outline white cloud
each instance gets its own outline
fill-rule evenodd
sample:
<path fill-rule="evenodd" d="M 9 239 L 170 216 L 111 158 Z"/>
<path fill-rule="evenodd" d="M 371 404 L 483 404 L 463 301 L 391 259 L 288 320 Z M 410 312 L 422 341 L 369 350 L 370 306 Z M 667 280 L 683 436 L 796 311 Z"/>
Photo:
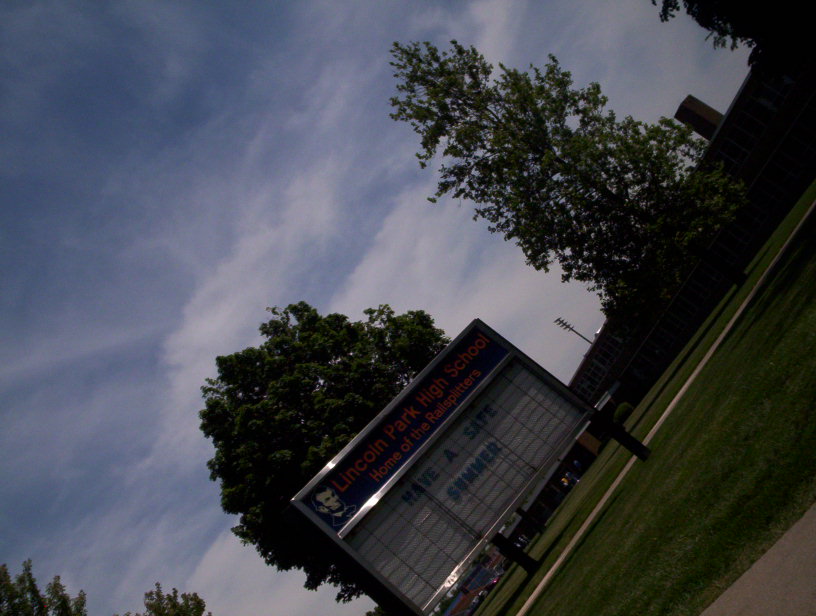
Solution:
<path fill-rule="evenodd" d="M 472 222 L 469 204 L 459 206 L 447 200 L 432 206 L 424 200 L 431 186 L 422 185 L 399 196 L 377 235 L 371 248 L 331 301 L 331 310 L 355 316 L 368 306 L 389 303 L 397 310 L 426 309 L 449 334 L 455 335 L 477 316 L 513 341 L 523 341 L 522 349 L 535 357 L 548 369 L 567 379 L 580 357 L 574 350 L 581 347 L 550 324 L 557 315 L 569 318 L 577 328 L 591 331 L 599 326 L 598 303 L 580 285 L 562 285 L 557 268 L 546 274 L 526 266 L 520 249 L 487 232 L 483 225 Z M 531 340 L 528 331 L 536 331 L 537 335 Z"/>
<path fill-rule="evenodd" d="M 292 286 L 296 277 L 304 268 L 303 255 L 319 259 L 328 238 L 336 227 L 339 213 L 338 192 L 342 182 L 343 166 L 330 156 L 291 179 L 287 187 L 278 193 L 270 185 L 246 205 L 246 210 L 237 214 L 235 243 L 229 255 L 200 283 L 183 309 L 183 320 L 166 341 L 164 359 L 171 372 L 171 382 L 161 439 L 157 444 L 155 458 L 166 462 L 193 449 L 200 450 L 203 445 L 194 412 L 201 404 L 198 392 L 206 377 L 214 375 L 214 357 L 236 351 L 258 341 L 257 325 L 264 319 L 264 307 L 279 303 L 282 290 Z"/>
<path fill-rule="evenodd" d="M 538 48 L 544 53 L 532 62 L 540 64 L 546 61 L 545 53 L 555 53 L 565 69 L 572 72 L 576 85 L 581 86 L 596 80 L 610 100 L 610 105 L 621 115 L 631 115 L 639 120 L 654 121 L 660 116 L 671 116 L 687 93 L 694 93 L 703 98 L 714 99 L 711 104 L 718 105 L 734 96 L 747 71 L 746 54 L 712 50 L 705 31 L 684 14 L 666 23 L 659 23 L 658 8 L 638 0 L 626 0 L 622 2 L 600 2 L 593 0 L 579 0 L 554 11 L 542 11 L 540 18 L 531 22 L 547 30 L 542 36 L 548 44 Z M 706 77 L 714 72 L 720 79 L 713 81 Z"/>
<path fill-rule="evenodd" d="M 100 327 L 76 329 L 66 328 L 64 323 L 49 323 L 50 329 L 39 333 L 34 337 L 20 341 L 23 348 L 7 348 L 0 355 L 0 388 L 11 386 L 27 380 L 38 378 L 42 379 L 46 373 L 60 370 L 70 365 L 105 354 L 128 353 L 135 345 L 148 342 L 161 332 L 158 326 L 137 326 L 129 329 Z"/>
<path fill-rule="evenodd" d="M 469 5 L 469 12 L 480 31 L 474 45 L 490 62 L 496 65 L 500 62 L 506 63 L 510 51 L 515 43 L 513 33 L 518 31 L 518 27 L 524 21 L 527 5 L 526 0 L 480 0 Z"/>
<path fill-rule="evenodd" d="M 293 111 L 286 121 L 286 127 L 290 130 L 300 130 L 318 136 L 327 132 L 337 132 L 353 113 L 353 105 L 357 102 L 361 91 L 365 89 L 367 79 L 366 70 L 361 63 L 355 62 L 340 58 L 323 65 L 310 86 L 302 95 L 304 106 Z"/>
<path fill-rule="evenodd" d="M 303 590 L 304 574 L 295 571 L 279 572 L 265 564 L 252 547 L 243 545 L 230 532 L 225 531 L 214 540 L 188 579 L 187 586 L 191 589 L 203 589 L 197 592 L 206 600 L 208 609 L 217 614 L 236 616 L 253 616 L 265 614 L 272 616 L 287 616 L 293 614 L 323 614 L 330 613 L 337 616 L 361 616 L 373 607 L 373 602 L 366 598 L 346 604 L 334 603 L 336 590 L 325 585 L 315 592 Z"/>
<path fill-rule="evenodd" d="M 84 517 L 67 532 L 60 544 L 48 546 L 48 556 L 58 562 L 72 563 L 73 577 L 82 581 L 78 584 L 88 593 L 91 613 L 100 613 L 99 605 L 115 606 L 118 613 L 140 609 L 144 592 L 151 590 L 155 582 L 159 582 L 166 588 L 176 587 L 182 590 L 199 592 L 206 600 L 206 589 L 184 587 L 186 575 L 194 566 L 205 542 L 223 527 L 223 516 L 203 505 L 207 504 L 199 487 L 192 492 L 194 486 L 166 472 L 126 483 L 114 505 L 107 508 L 98 505 L 90 509 Z"/>

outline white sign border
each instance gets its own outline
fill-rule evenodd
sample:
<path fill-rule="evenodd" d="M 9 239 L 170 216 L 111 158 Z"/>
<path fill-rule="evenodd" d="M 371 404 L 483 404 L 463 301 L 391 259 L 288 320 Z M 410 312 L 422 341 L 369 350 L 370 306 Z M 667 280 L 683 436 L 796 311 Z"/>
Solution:
<path fill-rule="evenodd" d="M 569 449 L 588 424 L 588 418 L 594 409 L 536 362 L 479 319 L 474 319 L 461 333 L 420 372 L 406 388 L 401 392 L 305 486 L 289 502 L 311 521 L 337 545 L 406 605 L 420 616 L 427 615 L 440 599 L 456 582 L 506 520 L 529 495 L 529 491 L 535 484 L 552 475 Z M 407 471 L 422 459 L 425 452 L 448 431 L 458 417 L 469 408 L 478 395 L 494 381 L 513 360 L 518 360 L 528 370 L 575 407 L 576 411 L 582 412 L 573 429 L 559 442 L 562 448 L 554 447 L 555 452 L 528 481 L 518 495 L 496 519 L 485 534 L 451 572 L 446 581 L 423 605 L 416 604 L 385 578 L 343 539 L 356 525 L 360 523 L 379 501 Z M 325 523 L 304 501 L 334 467 L 342 463 L 345 457 L 378 426 L 381 419 L 413 393 L 414 385 L 430 374 L 442 362 L 448 359 L 448 353 L 463 339 L 476 329 L 480 330 L 509 352 L 492 370 L 490 374 L 462 399 L 455 410 L 440 426 L 431 437 L 418 448 L 395 474 L 373 495 L 369 498 L 349 522 L 338 532 L 333 532 Z"/>

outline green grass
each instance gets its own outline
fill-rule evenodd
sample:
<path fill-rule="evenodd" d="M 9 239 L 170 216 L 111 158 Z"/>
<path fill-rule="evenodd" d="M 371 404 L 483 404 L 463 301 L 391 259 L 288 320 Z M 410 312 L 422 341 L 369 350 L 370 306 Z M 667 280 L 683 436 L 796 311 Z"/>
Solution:
<path fill-rule="evenodd" d="M 810 220 L 787 255 L 651 443 L 653 454 L 648 462 L 637 464 L 536 604 L 532 614 L 599 615 L 698 614 L 778 538 L 816 499 L 816 352 L 816 244 L 810 240 L 816 233 L 816 221 Z M 544 562 L 537 575 L 529 576 L 513 568 L 478 612 L 482 615 L 515 614 L 629 458 L 628 453 L 613 445 L 607 448 L 561 507 L 529 552 Z M 753 262 L 746 283 L 729 294 L 628 421 L 636 436 L 644 436 L 742 302 L 816 193 L 814 186 Z"/>

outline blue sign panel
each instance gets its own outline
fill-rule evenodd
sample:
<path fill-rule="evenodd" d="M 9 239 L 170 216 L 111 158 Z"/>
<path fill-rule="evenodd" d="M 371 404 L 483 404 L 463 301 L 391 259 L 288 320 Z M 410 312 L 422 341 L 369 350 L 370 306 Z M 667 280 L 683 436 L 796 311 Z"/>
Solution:
<path fill-rule="evenodd" d="M 377 419 L 376 425 L 366 431 L 365 436 L 326 474 L 304 502 L 337 533 L 360 509 L 412 456 L 438 430 L 460 405 L 487 377 L 509 353 L 508 349 L 482 331 L 477 326 L 446 350 L 432 370 L 416 381 L 406 393 L 396 400 L 389 412 Z"/>

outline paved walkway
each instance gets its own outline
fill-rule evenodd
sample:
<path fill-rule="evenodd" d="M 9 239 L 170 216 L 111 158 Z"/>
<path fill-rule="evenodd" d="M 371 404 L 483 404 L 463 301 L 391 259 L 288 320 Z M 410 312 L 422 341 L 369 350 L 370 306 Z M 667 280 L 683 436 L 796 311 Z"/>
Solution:
<path fill-rule="evenodd" d="M 777 543 L 700 615 L 702 616 L 816 616 L 816 504 L 804 516 L 779 539 Z"/>

